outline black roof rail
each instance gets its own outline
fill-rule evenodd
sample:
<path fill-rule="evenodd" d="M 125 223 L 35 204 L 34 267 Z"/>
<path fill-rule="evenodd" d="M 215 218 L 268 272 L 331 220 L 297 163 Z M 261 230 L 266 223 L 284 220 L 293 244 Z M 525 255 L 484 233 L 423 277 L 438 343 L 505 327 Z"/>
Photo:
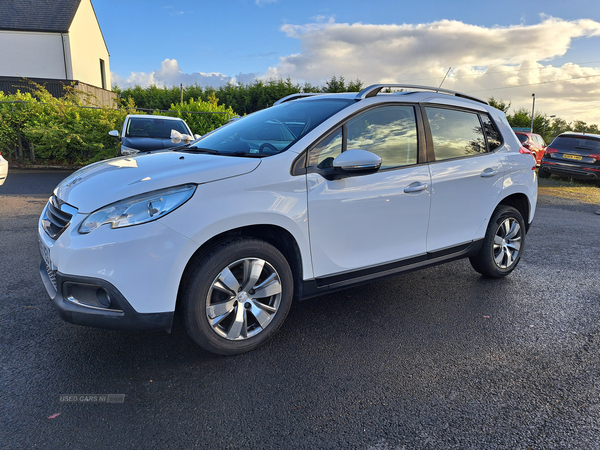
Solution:
<path fill-rule="evenodd" d="M 295 93 L 282 98 L 274 103 L 273 106 L 283 103 L 295 100 L 301 98 L 318 95 L 322 95 L 324 93 Z"/>
<path fill-rule="evenodd" d="M 488 105 L 488 102 L 478 98 L 470 96 L 466 94 L 450 90 L 439 88 L 426 86 L 403 84 L 376 84 L 367 87 L 356 95 L 355 100 L 357 101 L 376 96 L 382 89 L 387 88 L 415 89 L 438 92 L 449 94 L 459 97 L 475 101 Z"/>

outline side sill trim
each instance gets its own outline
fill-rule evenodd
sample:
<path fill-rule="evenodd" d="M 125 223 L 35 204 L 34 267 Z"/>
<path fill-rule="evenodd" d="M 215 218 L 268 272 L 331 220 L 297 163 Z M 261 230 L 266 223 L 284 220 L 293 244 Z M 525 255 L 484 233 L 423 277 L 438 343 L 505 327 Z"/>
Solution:
<path fill-rule="evenodd" d="M 473 256 L 477 254 L 483 244 L 483 239 L 465 244 L 420 256 L 378 266 L 326 277 L 317 278 L 303 281 L 303 286 L 301 299 L 307 299 L 327 293 L 370 282 L 375 280 L 413 271 L 455 260 Z"/>

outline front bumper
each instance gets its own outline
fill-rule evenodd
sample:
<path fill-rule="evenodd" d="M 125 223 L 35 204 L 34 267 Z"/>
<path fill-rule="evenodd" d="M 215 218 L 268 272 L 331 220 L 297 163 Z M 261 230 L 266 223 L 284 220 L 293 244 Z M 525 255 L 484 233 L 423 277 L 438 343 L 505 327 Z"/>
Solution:
<path fill-rule="evenodd" d="M 45 287 L 61 318 L 66 321 L 75 324 L 99 328 L 119 330 L 165 330 L 170 331 L 172 325 L 174 312 L 153 313 L 138 313 L 118 290 L 111 284 L 101 279 L 68 275 L 67 277 L 59 272 L 52 273 L 54 280 L 51 278 L 43 259 L 40 264 L 40 274 Z M 89 293 L 102 292 L 102 301 L 106 306 L 99 303 L 95 306 L 78 301 L 76 291 L 89 298 Z M 54 288 L 55 282 L 58 289 Z"/>

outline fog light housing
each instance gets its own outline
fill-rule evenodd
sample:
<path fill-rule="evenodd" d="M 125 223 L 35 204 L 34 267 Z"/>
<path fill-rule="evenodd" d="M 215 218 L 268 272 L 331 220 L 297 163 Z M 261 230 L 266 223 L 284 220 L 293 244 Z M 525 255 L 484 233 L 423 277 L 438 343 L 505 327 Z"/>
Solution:
<path fill-rule="evenodd" d="M 63 286 L 64 298 L 68 301 L 84 307 L 96 309 L 117 311 L 117 309 L 112 309 L 111 306 L 115 307 L 107 290 L 100 286 L 96 285 L 69 282 L 65 282 Z"/>

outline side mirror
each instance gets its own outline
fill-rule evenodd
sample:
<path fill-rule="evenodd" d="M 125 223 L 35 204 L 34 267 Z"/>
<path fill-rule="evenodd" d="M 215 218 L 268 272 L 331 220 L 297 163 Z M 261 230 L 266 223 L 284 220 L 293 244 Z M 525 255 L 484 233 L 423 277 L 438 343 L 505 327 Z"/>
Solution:
<path fill-rule="evenodd" d="M 109 132 L 108 135 L 117 139 L 119 139 L 119 132 L 117 130 L 113 130 Z"/>
<path fill-rule="evenodd" d="M 201 136 L 202 138 L 202 136 L 198 134 L 194 134 L 194 139 L 199 139 Z"/>
<path fill-rule="evenodd" d="M 367 175 L 377 172 L 381 166 L 382 162 L 381 157 L 369 151 L 358 149 L 350 149 L 337 156 L 333 161 L 333 171 L 330 177 L 326 177 L 329 179 L 338 179 L 353 176 Z"/>

